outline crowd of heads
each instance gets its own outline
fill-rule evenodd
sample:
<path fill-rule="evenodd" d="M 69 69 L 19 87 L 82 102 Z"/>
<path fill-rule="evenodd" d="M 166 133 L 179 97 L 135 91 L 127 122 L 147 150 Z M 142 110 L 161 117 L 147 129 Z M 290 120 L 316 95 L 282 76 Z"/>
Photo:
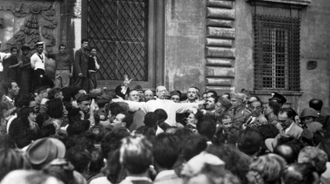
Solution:
<path fill-rule="evenodd" d="M 1 99 L 14 99 L 14 106 L 10 107 L 5 101 L 1 101 L 0 172 L 0 178 L 4 184 L 16 182 L 35 183 L 97 183 L 103 181 L 110 183 L 126 183 L 134 178 L 149 183 L 160 183 L 164 182 L 181 183 L 268 184 L 301 184 L 326 183 L 330 177 L 330 171 L 327 167 L 330 154 L 329 116 L 322 112 L 323 102 L 319 99 L 311 99 L 308 107 L 304 108 L 298 113 L 286 104 L 285 97 L 277 93 L 271 95 L 269 100 L 263 101 L 257 96 L 244 93 L 229 93 L 219 94 L 211 90 L 202 94 L 197 87 L 191 86 L 185 93 L 178 90 L 168 92 L 165 86 L 158 86 L 155 91 L 137 86 L 127 92 L 125 96 L 119 98 L 115 91 L 98 89 L 87 92 L 80 88 L 66 87 L 61 89 L 43 86 L 35 90 L 34 94 L 20 94 L 19 86 L 14 81 L 8 81 L 3 85 L 4 93 Z M 153 105 L 167 103 L 173 108 L 168 109 L 159 107 L 144 113 L 141 109 L 132 110 L 132 104 Z M 170 122 L 171 110 L 186 107 L 191 107 L 184 111 L 176 110 L 175 122 Z"/>

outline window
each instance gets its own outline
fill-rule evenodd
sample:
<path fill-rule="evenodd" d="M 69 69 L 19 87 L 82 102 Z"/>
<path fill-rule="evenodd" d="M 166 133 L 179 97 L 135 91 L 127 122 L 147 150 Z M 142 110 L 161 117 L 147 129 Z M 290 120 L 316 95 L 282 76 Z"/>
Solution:
<path fill-rule="evenodd" d="M 99 62 L 101 67 L 97 75 L 98 82 L 99 86 L 107 86 L 111 88 L 121 84 L 126 73 L 132 79 L 131 86 L 138 84 L 146 88 L 153 88 L 158 83 L 163 83 L 163 71 L 164 59 L 163 55 L 164 41 L 164 25 L 165 8 L 163 0 L 84 0 L 82 7 L 82 38 L 88 38 L 90 42 L 90 47 L 96 47 L 98 51 Z"/>
<path fill-rule="evenodd" d="M 255 89 L 259 90 L 272 89 L 294 91 L 300 91 L 300 66 L 299 62 L 300 26 L 300 18 L 282 17 L 255 14 L 254 17 L 255 44 L 254 51 L 254 59 Z"/>
<path fill-rule="evenodd" d="M 123 75 L 127 74 L 136 81 L 146 81 L 148 77 L 148 64 L 147 60 L 148 52 L 148 47 L 147 43 L 148 39 L 148 0 L 88 0 L 87 35 L 89 40 L 91 40 L 91 45 L 98 48 L 102 67 L 100 69 L 100 80 L 122 80 Z"/>

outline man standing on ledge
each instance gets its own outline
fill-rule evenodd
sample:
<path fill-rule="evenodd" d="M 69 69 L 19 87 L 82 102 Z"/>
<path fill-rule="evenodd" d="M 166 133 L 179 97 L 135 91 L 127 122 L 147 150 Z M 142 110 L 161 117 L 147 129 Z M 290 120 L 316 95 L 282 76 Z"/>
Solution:
<path fill-rule="evenodd" d="M 44 42 L 37 42 L 36 44 L 36 48 L 37 52 L 32 55 L 30 60 L 31 62 L 31 68 L 33 69 L 32 80 L 34 83 L 34 90 L 41 86 L 49 86 L 50 88 L 54 87 L 54 85 L 51 79 L 48 78 L 45 74 L 45 69 L 46 57 L 44 53 L 43 52 Z"/>
<path fill-rule="evenodd" d="M 74 69 L 75 74 L 77 78 L 75 80 L 74 86 L 79 87 L 83 89 L 88 92 L 89 85 L 88 72 L 88 55 L 87 51 L 89 42 L 88 41 L 87 39 L 82 39 L 81 43 L 82 45 L 81 49 L 80 49 L 75 52 Z"/>

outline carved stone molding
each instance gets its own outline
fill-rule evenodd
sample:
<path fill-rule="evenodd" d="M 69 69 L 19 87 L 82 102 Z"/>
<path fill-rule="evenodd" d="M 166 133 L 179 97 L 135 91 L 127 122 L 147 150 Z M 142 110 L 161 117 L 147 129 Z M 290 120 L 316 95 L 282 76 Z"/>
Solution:
<path fill-rule="evenodd" d="M 13 37 L 6 42 L 6 47 L 5 51 L 9 51 L 9 50 L 13 45 L 19 48 L 23 45 L 29 45 L 33 49 L 36 43 L 45 39 L 47 40 L 45 44 L 47 52 L 52 53 L 52 48 L 56 45 L 56 41 L 55 37 L 53 33 L 55 28 L 57 27 L 57 23 L 55 15 L 56 15 L 55 2 L 50 2 L 46 3 L 15 3 L 3 5 L 0 5 L 0 11 L 11 11 L 15 18 L 23 18 L 27 17 L 25 22 L 20 28 L 13 36 Z M 43 24 L 41 28 L 41 34 L 39 27 L 41 26 L 39 22 L 41 16 L 44 19 L 46 23 Z M 41 39 L 41 35 L 44 38 L 44 39 Z"/>

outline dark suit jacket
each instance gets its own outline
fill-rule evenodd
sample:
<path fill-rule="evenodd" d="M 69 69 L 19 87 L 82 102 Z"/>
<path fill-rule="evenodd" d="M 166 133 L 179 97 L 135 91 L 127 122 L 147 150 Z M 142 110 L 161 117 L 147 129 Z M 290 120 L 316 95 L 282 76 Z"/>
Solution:
<path fill-rule="evenodd" d="M 75 55 L 74 72 L 77 77 L 79 73 L 82 73 L 83 75 L 83 77 L 88 77 L 88 55 L 84 53 L 82 49 L 80 49 L 75 52 Z"/>

